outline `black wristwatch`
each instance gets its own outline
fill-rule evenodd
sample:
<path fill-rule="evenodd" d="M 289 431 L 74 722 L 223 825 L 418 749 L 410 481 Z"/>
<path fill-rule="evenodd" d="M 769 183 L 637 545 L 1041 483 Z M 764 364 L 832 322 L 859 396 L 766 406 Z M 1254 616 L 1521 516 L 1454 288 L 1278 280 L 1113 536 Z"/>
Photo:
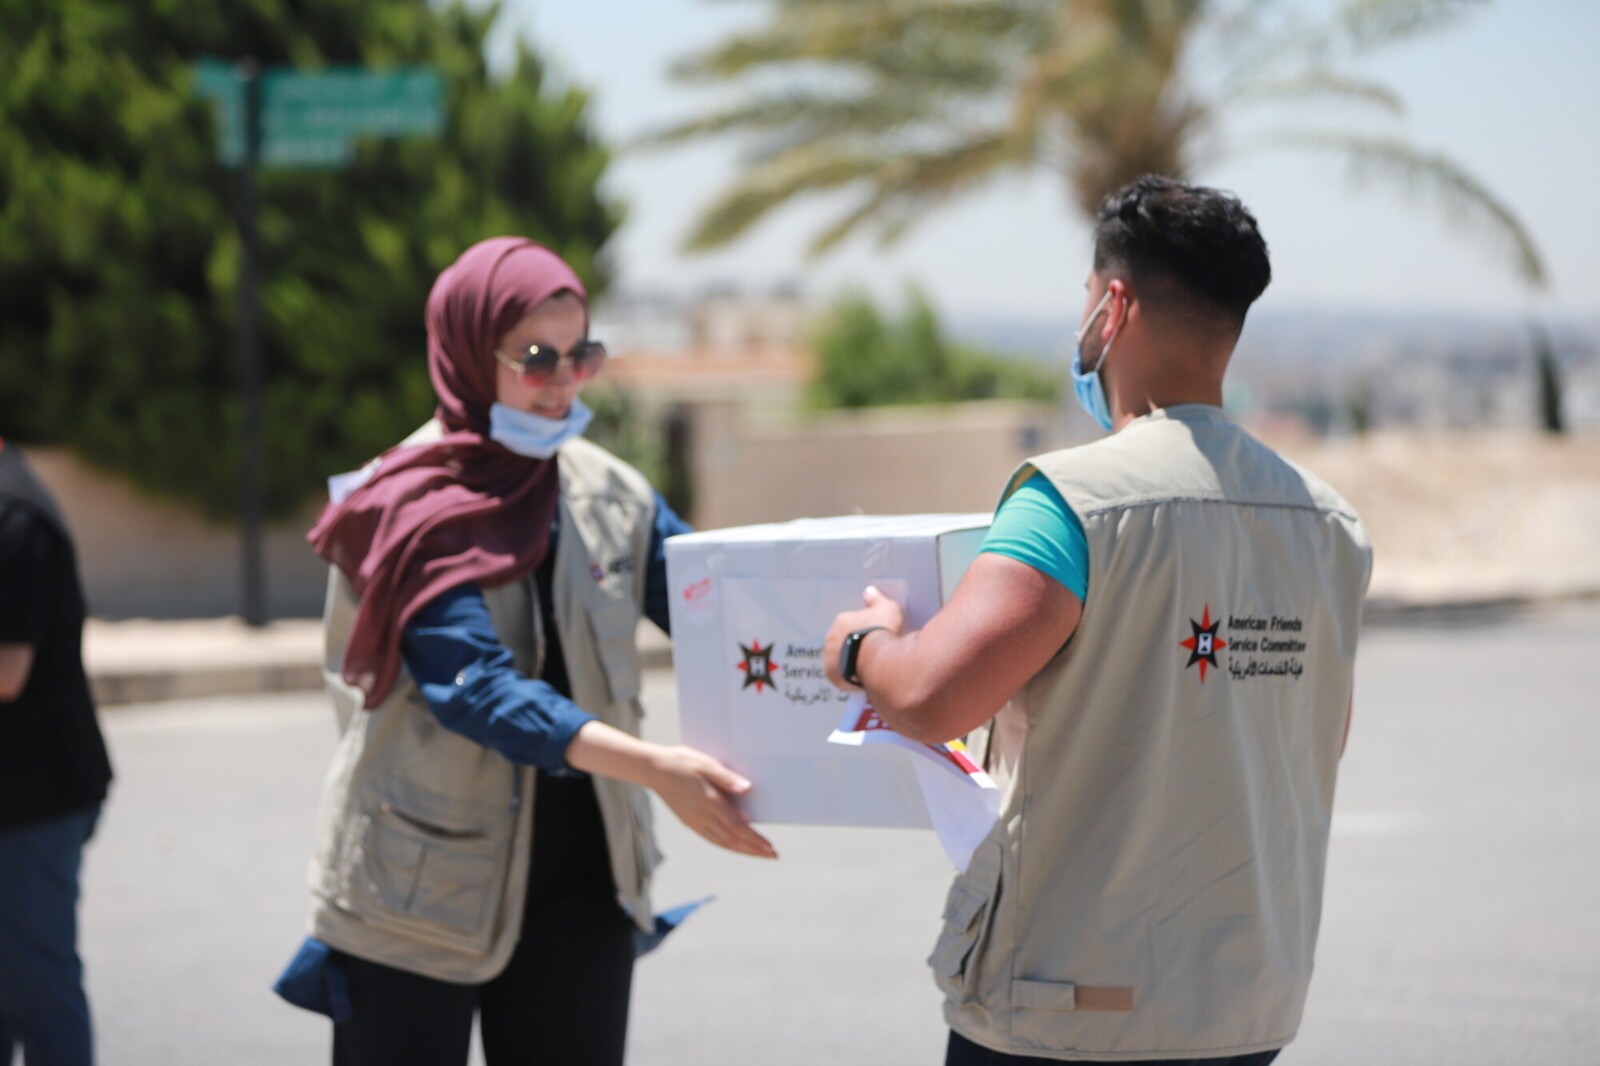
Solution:
<path fill-rule="evenodd" d="M 871 626 L 848 633 L 840 649 L 839 669 L 842 679 L 852 685 L 861 686 L 862 682 L 857 673 L 857 661 L 862 640 L 869 633 L 887 628 L 883 626 Z"/>

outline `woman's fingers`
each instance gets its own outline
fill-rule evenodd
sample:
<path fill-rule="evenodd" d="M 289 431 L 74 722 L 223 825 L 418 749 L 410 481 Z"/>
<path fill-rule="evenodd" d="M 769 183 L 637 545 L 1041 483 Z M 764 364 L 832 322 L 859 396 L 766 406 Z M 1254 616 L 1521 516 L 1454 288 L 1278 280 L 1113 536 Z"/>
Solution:
<path fill-rule="evenodd" d="M 778 858 L 778 854 L 768 840 L 752 828 L 733 800 L 733 796 L 748 791 L 751 783 L 709 756 L 685 746 L 672 752 L 672 770 L 655 791 L 684 825 L 719 847 L 757 858 Z"/>
<path fill-rule="evenodd" d="M 668 773 L 656 786 L 657 793 L 684 824 L 708 841 L 726 849 L 756 857 L 777 858 L 776 851 L 766 839 L 754 831 L 732 798 L 750 790 L 750 782 L 712 757 L 690 748 L 680 747 L 668 751 L 666 762 Z"/>
<path fill-rule="evenodd" d="M 740 851 L 753 856 L 776 859 L 777 853 L 771 842 L 753 829 L 740 812 L 725 800 L 727 808 L 723 813 L 723 822 L 724 830 Z"/>
<path fill-rule="evenodd" d="M 705 798 L 707 807 L 708 823 L 714 835 L 701 834 L 720 846 L 757 857 L 776 858 L 777 853 L 768 840 L 753 829 L 742 813 L 727 795 L 713 787 Z"/>
<path fill-rule="evenodd" d="M 715 796 L 717 817 L 727 835 L 738 844 L 737 850 L 760 857 L 776 858 L 777 854 L 770 842 L 751 827 L 748 820 L 730 797 L 747 793 L 751 787 L 751 782 L 714 759 L 708 758 L 707 780 L 720 792 Z"/>
<path fill-rule="evenodd" d="M 714 766 L 703 772 L 702 780 L 707 787 L 702 797 L 709 826 L 714 827 L 715 835 L 701 834 L 720 846 L 756 857 L 777 858 L 777 853 L 769 841 L 753 829 L 731 797 L 749 791 L 750 782 L 712 760 Z"/>

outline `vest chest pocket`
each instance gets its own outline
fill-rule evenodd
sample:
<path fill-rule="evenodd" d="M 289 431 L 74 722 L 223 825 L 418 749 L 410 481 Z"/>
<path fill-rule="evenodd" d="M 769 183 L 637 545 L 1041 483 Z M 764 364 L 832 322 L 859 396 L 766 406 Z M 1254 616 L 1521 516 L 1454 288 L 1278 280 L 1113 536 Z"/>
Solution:
<path fill-rule="evenodd" d="M 994 904 L 998 896 L 1002 857 L 1000 844 L 990 841 L 983 844 L 974 855 L 967 871 L 952 884 L 944 911 L 944 925 L 928 963 L 935 973 L 936 983 L 957 1005 L 971 1002 L 975 997 L 974 972 L 993 923 Z"/>
<path fill-rule="evenodd" d="M 357 815 L 349 826 L 339 894 L 341 904 L 373 924 L 461 951 L 482 952 L 488 949 L 503 893 L 512 850 L 507 835 L 511 818 L 499 818 L 505 824 L 482 828 L 455 829 L 429 823 L 386 802 Z"/>

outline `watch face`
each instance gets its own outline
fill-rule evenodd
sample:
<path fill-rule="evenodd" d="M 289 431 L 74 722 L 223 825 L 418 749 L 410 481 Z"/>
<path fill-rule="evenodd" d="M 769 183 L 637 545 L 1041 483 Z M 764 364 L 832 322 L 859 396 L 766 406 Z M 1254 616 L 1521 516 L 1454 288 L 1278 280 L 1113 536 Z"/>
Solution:
<path fill-rule="evenodd" d="M 857 685 L 862 684 L 856 670 L 860 646 L 866 635 L 883 628 L 879 625 L 855 631 L 847 635 L 841 649 L 840 673 L 843 679 L 850 684 Z"/>

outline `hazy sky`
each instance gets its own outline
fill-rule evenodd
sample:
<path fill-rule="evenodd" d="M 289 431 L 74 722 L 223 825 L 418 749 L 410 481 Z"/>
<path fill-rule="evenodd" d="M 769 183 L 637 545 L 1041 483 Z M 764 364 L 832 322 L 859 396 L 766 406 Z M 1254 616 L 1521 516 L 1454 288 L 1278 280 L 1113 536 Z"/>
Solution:
<path fill-rule="evenodd" d="M 1535 307 L 1590 316 L 1600 311 L 1600 3 L 1596 0 L 1498 0 L 1451 29 L 1393 48 L 1365 69 L 1400 92 L 1410 109 L 1392 128 L 1459 161 L 1515 208 L 1540 244 L 1554 283 L 1549 293 L 1535 298 L 1485 244 L 1451 231 L 1438 213 L 1410 203 L 1389 187 L 1353 188 L 1329 159 L 1280 153 L 1233 160 L 1196 177 L 1236 192 L 1255 213 L 1272 249 L 1275 279 L 1260 307 L 1288 308 L 1519 312 Z M 709 283 L 732 282 L 749 288 L 796 280 L 814 296 L 853 282 L 892 296 L 906 279 L 918 280 L 951 313 L 1040 317 L 1076 314 L 1089 251 L 1088 227 L 1077 221 L 1061 183 L 1046 173 L 997 185 L 937 212 L 886 253 L 869 237 L 855 239 L 819 262 L 804 260 L 806 238 L 829 212 L 801 207 L 784 210 L 724 252 L 689 257 L 677 250 L 696 209 L 734 174 L 737 159 L 731 145 L 619 154 L 608 189 L 628 204 L 628 220 L 613 246 L 623 285 L 688 294 Z M 505 0 L 498 50 L 512 32 L 531 38 L 561 76 L 591 89 L 599 131 L 614 143 L 702 108 L 716 92 L 679 87 L 667 78 L 668 63 L 750 21 L 765 5 L 744 0 Z"/>

